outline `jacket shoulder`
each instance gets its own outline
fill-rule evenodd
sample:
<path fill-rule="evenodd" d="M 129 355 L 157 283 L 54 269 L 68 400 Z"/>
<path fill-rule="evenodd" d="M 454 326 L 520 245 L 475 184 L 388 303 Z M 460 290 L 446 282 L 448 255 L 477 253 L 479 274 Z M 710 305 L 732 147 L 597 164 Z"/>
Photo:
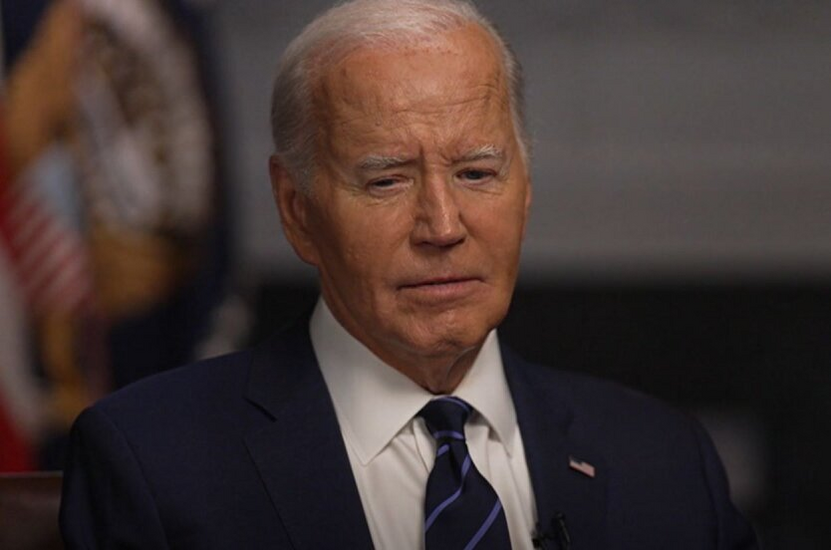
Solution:
<path fill-rule="evenodd" d="M 595 449 L 613 461 L 635 463 L 646 458 L 646 463 L 658 463 L 662 465 L 695 464 L 703 447 L 709 448 L 711 444 L 706 433 L 697 420 L 687 413 L 659 399 L 615 382 L 580 373 L 565 371 L 525 361 L 509 351 L 506 363 L 516 407 L 527 418 L 534 414 L 547 414 L 556 418 L 548 423 L 571 440 Z"/>
<path fill-rule="evenodd" d="M 184 410 L 201 409 L 222 404 L 230 399 L 243 397 L 253 351 L 246 350 L 199 361 L 144 378 L 112 393 L 102 399 L 91 407 L 109 416 L 122 417 L 136 415 L 146 418 L 156 412 L 176 413 L 178 409 Z"/>

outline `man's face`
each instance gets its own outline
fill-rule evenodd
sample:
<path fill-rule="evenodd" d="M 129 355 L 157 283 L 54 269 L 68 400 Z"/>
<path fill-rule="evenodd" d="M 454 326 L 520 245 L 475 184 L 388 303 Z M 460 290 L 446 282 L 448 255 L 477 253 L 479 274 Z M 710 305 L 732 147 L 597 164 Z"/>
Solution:
<path fill-rule="evenodd" d="M 337 319 L 380 358 L 420 382 L 417 371 L 475 354 L 488 332 L 506 315 L 515 282 L 530 196 L 528 176 L 510 114 L 507 85 L 492 41 L 477 27 L 467 27 L 429 44 L 391 49 L 358 49 L 322 75 L 314 89 L 314 107 L 319 126 L 317 166 L 311 196 L 294 195 L 292 202 L 299 231 L 287 231 L 298 254 L 319 269 L 323 296 Z"/>

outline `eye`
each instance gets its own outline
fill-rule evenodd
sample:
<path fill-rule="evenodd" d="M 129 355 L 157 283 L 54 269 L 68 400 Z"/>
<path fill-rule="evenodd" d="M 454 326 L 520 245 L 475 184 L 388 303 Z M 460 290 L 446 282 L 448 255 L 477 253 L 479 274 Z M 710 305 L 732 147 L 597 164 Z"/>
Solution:
<path fill-rule="evenodd" d="M 458 173 L 457 177 L 465 181 L 475 183 L 479 183 L 487 181 L 494 177 L 495 173 L 491 170 L 484 169 L 470 168 L 471 169 L 466 169 Z"/>
<path fill-rule="evenodd" d="M 404 187 L 410 181 L 406 178 L 397 176 L 385 176 L 368 182 L 366 186 L 370 194 L 379 195 L 383 195 L 392 193 Z"/>
<path fill-rule="evenodd" d="M 392 178 L 386 178 L 382 179 L 373 181 L 368 184 L 372 187 L 382 189 L 391 187 L 396 184 L 396 180 Z"/>

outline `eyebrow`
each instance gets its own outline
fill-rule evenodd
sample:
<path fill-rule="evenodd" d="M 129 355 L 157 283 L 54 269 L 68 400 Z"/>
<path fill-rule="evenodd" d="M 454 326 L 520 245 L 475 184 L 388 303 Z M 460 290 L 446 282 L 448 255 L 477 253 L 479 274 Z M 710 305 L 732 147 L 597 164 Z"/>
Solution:
<path fill-rule="evenodd" d="M 505 156 L 504 150 L 492 144 L 487 144 L 468 151 L 461 156 L 456 162 L 468 162 L 480 160 L 494 159 L 499 160 L 504 160 Z"/>
<path fill-rule="evenodd" d="M 359 163 L 358 168 L 364 171 L 379 171 L 411 164 L 416 160 L 404 157 L 381 155 L 368 155 Z M 487 144 L 475 148 L 464 153 L 457 159 L 453 163 L 460 163 L 491 159 L 500 160 L 504 160 L 505 156 L 504 150 L 492 144 Z"/>
<path fill-rule="evenodd" d="M 409 159 L 402 157 L 379 155 L 369 155 L 362 160 L 359 164 L 359 169 L 367 171 L 378 171 L 401 166 L 412 163 L 414 159 Z"/>

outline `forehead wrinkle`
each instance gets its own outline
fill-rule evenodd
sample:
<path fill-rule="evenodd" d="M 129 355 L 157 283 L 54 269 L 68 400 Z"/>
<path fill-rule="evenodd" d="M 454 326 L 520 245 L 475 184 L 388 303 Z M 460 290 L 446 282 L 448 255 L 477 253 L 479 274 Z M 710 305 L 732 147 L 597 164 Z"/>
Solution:
<path fill-rule="evenodd" d="M 419 141 L 427 140 L 433 144 L 458 142 L 462 148 L 463 142 L 468 141 L 467 147 L 471 145 L 469 137 L 493 139 L 494 127 L 501 127 L 502 116 L 509 122 L 509 113 L 506 102 L 494 101 L 490 86 L 487 92 L 477 96 L 459 99 L 452 102 L 444 101 L 433 106 L 411 106 L 403 107 L 391 114 L 392 118 L 387 120 L 388 125 L 394 124 L 394 128 L 374 126 L 382 131 L 393 130 L 402 140 L 415 139 Z M 454 125 L 449 127 L 442 122 L 450 118 L 458 122 Z"/>
<path fill-rule="evenodd" d="M 475 109 L 479 105 L 485 106 L 496 104 L 502 109 L 507 107 L 508 103 L 507 90 L 499 81 L 498 77 L 490 81 L 478 84 L 465 91 L 464 95 L 458 94 L 449 94 L 444 91 L 419 89 L 417 85 L 410 85 L 399 89 L 393 98 L 388 95 L 379 97 L 375 103 L 380 106 L 385 102 L 389 103 L 390 112 L 395 115 L 405 114 L 428 115 L 444 115 L 451 110 Z"/>
<path fill-rule="evenodd" d="M 405 66 L 412 62 L 420 63 L 423 56 L 437 51 L 455 54 L 457 58 L 466 59 L 468 51 L 452 49 L 444 39 L 386 51 L 370 46 L 360 48 L 316 74 L 313 96 L 318 112 L 328 114 L 326 123 L 340 126 L 359 122 L 380 112 L 395 116 L 412 114 L 435 115 L 446 115 L 448 110 L 465 109 L 466 106 L 480 102 L 484 105 L 497 105 L 501 110 L 510 111 L 510 100 L 507 80 L 501 63 L 477 64 L 473 65 L 469 62 L 461 68 L 459 79 L 471 83 L 466 89 L 447 88 L 445 84 L 428 79 L 400 79 L 390 87 L 377 86 L 375 76 L 385 72 L 383 67 L 364 67 L 363 62 L 364 56 L 379 54 L 389 61 L 390 57 Z M 492 49 L 493 45 L 488 37 L 486 47 Z M 362 69 L 357 72 L 353 69 L 356 62 Z M 415 71 L 422 69 L 416 66 Z"/>
<path fill-rule="evenodd" d="M 419 115 L 444 115 L 449 110 L 464 109 L 471 105 L 497 105 L 501 109 L 507 111 L 509 106 L 509 95 L 504 76 L 499 67 L 495 67 L 490 73 L 480 77 L 478 83 L 463 89 L 449 89 L 445 86 L 435 87 L 436 83 L 417 80 L 396 83 L 392 88 L 384 88 L 366 84 L 366 80 L 354 80 L 356 76 L 349 71 L 341 70 L 331 72 L 319 80 L 317 98 L 324 110 L 330 111 L 337 105 L 336 114 L 341 123 L 359 122 L 362 118 L 371 118 L 375 113 L 384 112 L 394 116 L 414 114 Z"/>

